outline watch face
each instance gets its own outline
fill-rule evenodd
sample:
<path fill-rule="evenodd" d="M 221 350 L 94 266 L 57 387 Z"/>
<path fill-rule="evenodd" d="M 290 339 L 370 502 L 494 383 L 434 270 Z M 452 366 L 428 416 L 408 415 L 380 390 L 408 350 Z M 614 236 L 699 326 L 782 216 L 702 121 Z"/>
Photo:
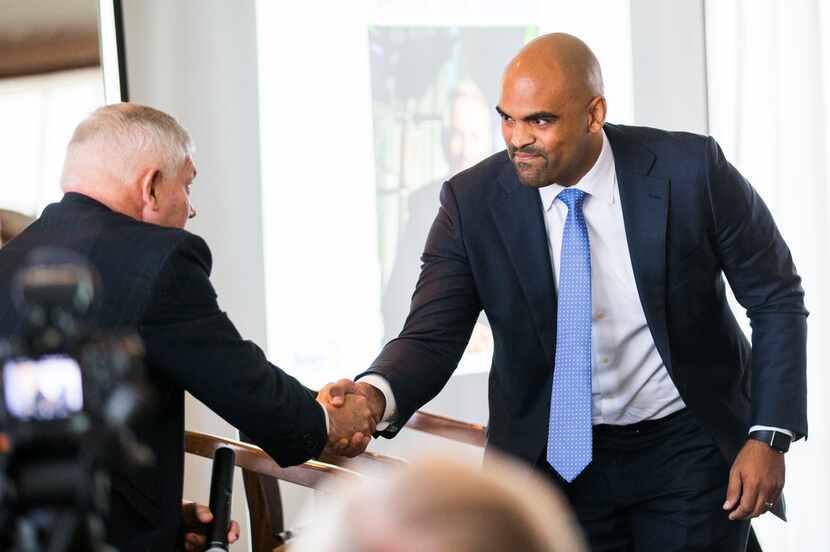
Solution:
<path fill-rule="evenodd" d="M 774 449 L 782 453 L 787 451 L 789 447 L 790 443 L 790 438 L 785 434 L 777 432 L 773 432 L 774 435 L 772 440 L 771 445 Z"/>

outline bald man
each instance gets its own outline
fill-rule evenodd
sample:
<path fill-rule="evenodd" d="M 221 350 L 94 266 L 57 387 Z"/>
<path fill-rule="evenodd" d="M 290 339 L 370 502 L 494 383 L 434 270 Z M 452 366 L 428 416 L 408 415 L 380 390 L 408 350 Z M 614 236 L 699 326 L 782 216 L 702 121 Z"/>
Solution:
<path fill-rule="evenodd" d="M 68 146 L 62 177 L 63 201 L 47 207 L 38 219 L 0 251 L 0 295 L 8 299 L 0 302 L 0 337 L 20 334 L 23 316 L 8 301 L 13 278 L 32 251 L 44 246 L 63 248 L 81 255 L 93 266 L 100 277 L 99 299 L 86 320 L 94 328 L 131 328 L 137 330 L 144 342 L 149 383 L 154 392 L 153 424 L 140 430 L 137 437 L 155 452 L 155 466 L 130 473 L 120 468 L 113 474 L 109 530 L 111 543 L 120 551 L 183 550 L 182 506 L 184 390 L 190 393 L 251 438 L 283 466 L 301 463 L 320 454 L 325 447 L 352 455 L 364 450 L 373 427 L 364 397 L 357 401 L 336 396 L 349 385 L 325 386 L 317 399 L 295 379 L 268 362 L 258 346 L 242 339 L 227 316 L 219 309 L 210 279 L 211 255 L 205 241 L 183 229 L 196 212 L 190 202 L 190 190 L 196 175 L 189 134 L 169 115 L 148 107 L 132 104 L 117 104 L 99 109 L 77 127 Z"/>
<path fill-rule="evenodd" d="M 750 518 L 771 510 L 783 517 L 784 454 L 792 440 L 806 436 L 806 316 L 801 285 L 789 251 L 759 195 L 726 159 L 714 139 L 693 134 L 608 124 L 600 65 L 586 45 L 573 36 L 552 33 L 530 42 L 506 67 L 497 108 L 507 149 L 446 181 L 440 194 L 441 206 L 427 239 L 409 316 L 399 337 L 389 342 L 359 382 L 386 437 L 393 437 L 415 410 L 439 393 L 454 370 L 481 309 L 491 322 L 495 348 L 490 378 L 488 444 L 534 464 L 561 485 L 573 505 L 595 551 L 742 551 L 746 545 Z M 752 345 L 746 340 L 727 303 L 724 276 L 752 322 Z"/>

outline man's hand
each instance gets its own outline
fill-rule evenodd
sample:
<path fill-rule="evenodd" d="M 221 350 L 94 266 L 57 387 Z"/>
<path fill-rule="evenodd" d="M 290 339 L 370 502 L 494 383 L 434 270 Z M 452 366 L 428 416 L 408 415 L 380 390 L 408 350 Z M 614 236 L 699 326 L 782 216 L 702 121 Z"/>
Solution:
<path fill-rule="evenodd" d="M 359 385 L 349 380 L 343 379 L 335 383 L 327 385 L 318 392 L 317 400 L 327 411 L 330 423 L 328 442 L 324 452 L 327 455 L 333 455 L 353 457 L 363 452 L 369 444 L 372 434 L 379 419 L 370 408 L 370 404 L 366 397 L 362 394 Z"/>
<path fill-rule="evenodd" d="M 206 544 L 206 535 L 205 537 L 206 526 L 213 520 L 213 516 L 208 507 L 191 501 L 182 501 L 182 511 L 183 525 L 185 529 L 185 550 L 189 552 L 195 552 L 204 551 Z M 238 541 L 240 528 L 236 521 L 232 521 L 228 533 L 228 544 Z"/>
<path fill-rule="evenodd" d="M 765 443 L 750 438 L 738 454 L 731 469 L 724 510 L 732 510 L 729 515 L 730 520 L 748 519 L 759 516 L 769 510 L 779 498 L 783 489 L 785 478 L 785 464 L 784 455 L 774 450 Z"/>
<path fill-rule="evenodd" d="M 375 420 L 376 425 L 382 421 L 386 406 L 386 398 L 380 390 L 370 384 L 361 382 L 356 382 L 355 384 L 357 393 L 363 396 L 367 399 L 372 415 Z"/>

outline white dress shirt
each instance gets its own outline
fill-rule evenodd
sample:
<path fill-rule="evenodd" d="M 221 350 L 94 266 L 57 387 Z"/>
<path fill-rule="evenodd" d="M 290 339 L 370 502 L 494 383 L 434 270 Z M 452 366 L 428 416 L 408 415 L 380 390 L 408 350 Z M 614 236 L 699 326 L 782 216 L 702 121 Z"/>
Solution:
<path fill-rule="evenodd" d="M 591 256 L 592 283 L 592 418 L 593 424 L 625 425 L 647 420 L 659 419 L 684 408 L 685 404 L 671 378 L 656 347 L 638 294 L 628 247 L 613 152 L 605 132 L 599 157 L 587 174 L 574 187 L 588 194 L 583 203 L 583 211 L 588 230 Z M 556 197 L 565 188 L 555 183 L 539 189 L 540 199 L 549 240 L 554 280 L 558 290 L 560 257 L 564 225 L 568 212 L 567 206 Z M 386 408 L 380 430 L 396 415 L 395 400 L 387 379 L 377 374 L 370 374 L 360 379 L 377 387 L 386 397 Z M 788 430 L 755 426 L 750 429 L 776 429 L 792 436 Z"/>
<path fill-rule="evenodd" d="M 612 149 L 603 131 L 603 145 L 598 159 L 586 175 L 574 187 L 588 194 L 583 203 L 583 212 L 588 230 L 591 258 L 592 314 L 592 415 L 593 423 L 622 425 L 660 418 L 684 408 L 684 404 L 655 346 L 638 294 L 628 247 Z M 556 183 L 539 189 L 549 243 L 555 284 L 558 290 L 563 231 L 569 208 L 556 196 L 565 188 Z"/>

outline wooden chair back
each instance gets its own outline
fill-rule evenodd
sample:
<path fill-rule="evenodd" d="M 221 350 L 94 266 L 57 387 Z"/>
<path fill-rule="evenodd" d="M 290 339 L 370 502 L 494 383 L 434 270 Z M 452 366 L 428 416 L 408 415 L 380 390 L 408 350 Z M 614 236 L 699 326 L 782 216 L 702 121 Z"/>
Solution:
<path fill-rule="evenodd" d="M 254 552 L 273 552 L 283 545 L 287 537 L 284 526 L 282 505 L 278 482 L 281 480 L 312 489 L 336 478 L 349 478 L 362 477 L 358 473 L 343 467 L 312 460 L 300 465 L 282 468 L 266 453 L 255 445 L 224 437 L 191 431 L 185 431 L 185 449 L 187 453 L 211 459 L 218 447 L 227 446 L 234 450 L 236 465 L 241 467 L 249 511 L 252 540 L 252 548 Z"/>
<path fill-rule="evenodd" d="M 376 468 L 405 464 L 402 459 L 366 451 L 354 459 L 335 459 L 330 463 L 312 460 L 298 466 L 284 468 L 279 465 L 259 447 L 247 441 L 245 436 L 238 440 L 188 430 L 185 435 L 185 452 L 212 459 L 217 447 L 227 446 L 235 450 L 236 464 L 241 468 L 248 506 L 253 552 L 271 552 L 280 549 L 292 534 L 286 529 L 279 480 L 314 489 L 335 477 L 361 477 L 359 472 Z M 407 428 L 475 446 L 484 447 L 486 440 L 486 429 L 483 425 L 465 423 L 454 419 L 418 411 L 407 423 Z M 347 468 L 338 464 L 349 464 Z"/>
<path fill-rule="evenodd" d="M 410 418 L 405 427 L 455 441 L 483 448 L 487 441 L 486 426 L 464 422 L 448 417 L 418 411 Z"/>

